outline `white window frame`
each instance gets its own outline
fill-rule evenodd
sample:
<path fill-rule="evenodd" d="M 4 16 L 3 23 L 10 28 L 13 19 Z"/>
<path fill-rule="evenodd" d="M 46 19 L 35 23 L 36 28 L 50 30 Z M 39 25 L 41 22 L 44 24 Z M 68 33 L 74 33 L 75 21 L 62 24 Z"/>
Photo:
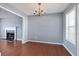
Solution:
<path fill-rule="evenodd" d="M 70 11 L 65 14 L 66 22 L 66 40 L 75 45 L 76 45 L 76 23 L 76 18 L 74 18 L 75 24 L 74 26 L 71 26 L 69 24 L 69 18 L 70 12 L 71 14 L 74 10 L 75 14 L 74 12 L 74 17 L 76 17 L 76 8 L 75 7 L 73 8 L 70 10 L 68 10 Z M 74 35 L 74 39 L 69 39 L 70 36 L 69 35 L 70 32 L 68 31 L 72 28 L 71 27 L 74 29 L 75 29 L 74 31 L 75 31 Z M 68 19 L 68 25 L 67 22 L 67 17 Z"/>

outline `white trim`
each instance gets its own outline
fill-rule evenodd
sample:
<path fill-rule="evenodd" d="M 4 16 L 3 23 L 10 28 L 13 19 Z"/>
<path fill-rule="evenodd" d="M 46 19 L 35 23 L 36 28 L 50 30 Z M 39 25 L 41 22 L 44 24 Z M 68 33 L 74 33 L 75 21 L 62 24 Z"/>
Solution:
<path fill-rule="evenodd" d="M 18 38 L 16 39 L 22 41 L 22 38 Z"/>
<path fill-rule="evenodd" d="M 6 35 L 7 31 L 8 31 L 12 30 L 14 34 L 14 40 L 17 40 L 17 34 L 16 36 L 17 32 L 17 27 L 6 27 L 5 30 L 5 38 L 6 40 Z"/>
<path fill-rule="evenodd" d="M 36 42 L 41 43 L 52 44 L 62 45 L 62 43 L 58 43 L 50 42 L 40 41 L 28 40 L 27 41 L 23 41 L 23 44 L 27 42 Z"/>
<path fill-rule="evenodd" d="M 0 51 L 0 55 L 1 57 L 1 53 Z"/>
<path fill-rule="evenodd" d="M 66 23 L 67 23 L 67 20 L 68 20 L 68 24 L 66 24 L 66 27 L 68 27 L 68 31 L 69 31 L 69 28 L 72 27 L 69 25 L 69 18 L 68 17 L 70 17 L 72 15 L 72 13 L 74 13 L 74 20 L 76 20 L 76 17 L 75 16 L 76 16 L 76 9 L 75 9 L 76 7 L 74 7 L 66 13 L 65 17 L 66 17 Z M 67 41 L 71 42 L 72 44 L 76 45 L 76 35 L 75 36 L 74 40 L 71 39 L 69 39 L 69 32 L 68 32 L 68 35 L 66 31 L 66 35 L 67 36 L 66 39 Z M 76 34 L 76 21 L 74 21 L 75 22 L 75 34 Z M 68 18 L 68 19 L 67 19 Z M 67 31 L 67 30 L 66 30 Z"/>
<path fill-rule="evenodd" d="M 22 40 L 22 44 L 24 44 L 29 41 Z"/>
<path fill-rule="evenodd" d="M 14 14 L 21 17 L 25 17 L 23 16 L 18 13 L 16 13 L 6 8 L 7 7 L 0 6 L 0 8 L 4 9 L 5 10 Z"/>
<path fill-rule="evenodd" d="M 67 51 L 73 56 L 75 55 L 64 45 L 66 44 L 62 44 Z"/>

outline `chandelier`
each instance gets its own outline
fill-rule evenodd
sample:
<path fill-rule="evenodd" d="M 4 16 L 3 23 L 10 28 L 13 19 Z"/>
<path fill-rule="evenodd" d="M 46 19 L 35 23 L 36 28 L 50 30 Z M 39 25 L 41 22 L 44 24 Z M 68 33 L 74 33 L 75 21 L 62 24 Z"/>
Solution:
<path fill-rule="evenodd" d="M 44 10 L 41 9 L 41 3 L 38 3 L 38 9 L 34 11 L 34 15 L 37 16 L 41 16 L 45 14 Z"/>

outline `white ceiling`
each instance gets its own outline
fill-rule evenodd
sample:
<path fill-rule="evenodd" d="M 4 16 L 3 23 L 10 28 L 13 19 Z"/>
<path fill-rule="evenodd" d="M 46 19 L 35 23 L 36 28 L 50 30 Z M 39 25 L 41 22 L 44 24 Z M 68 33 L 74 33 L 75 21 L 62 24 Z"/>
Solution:
<path fill-rule="evenodd" d="M 42 8 L 45 12 L 46 14 L 57 13 L 63 12 L 69 5 L 69 3 L 42 3 Z M 38 7 L 37 3 L 11 3 L 12 7 L 13 5 L 14 7 L 28 15 L 33 15 L 35 9 L 39 8 Z"/>

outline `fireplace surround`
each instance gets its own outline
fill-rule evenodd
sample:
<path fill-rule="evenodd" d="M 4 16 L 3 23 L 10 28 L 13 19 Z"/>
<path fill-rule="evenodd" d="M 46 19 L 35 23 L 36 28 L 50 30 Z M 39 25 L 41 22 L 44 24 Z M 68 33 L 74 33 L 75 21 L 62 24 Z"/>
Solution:
<path fill-rule="evenodd" d="M 12 40 L 10 41 L 15 40 L 17 39 L 17 27 L 6 27 L 5 30 L 5 39 L 8 40 Z"/>

